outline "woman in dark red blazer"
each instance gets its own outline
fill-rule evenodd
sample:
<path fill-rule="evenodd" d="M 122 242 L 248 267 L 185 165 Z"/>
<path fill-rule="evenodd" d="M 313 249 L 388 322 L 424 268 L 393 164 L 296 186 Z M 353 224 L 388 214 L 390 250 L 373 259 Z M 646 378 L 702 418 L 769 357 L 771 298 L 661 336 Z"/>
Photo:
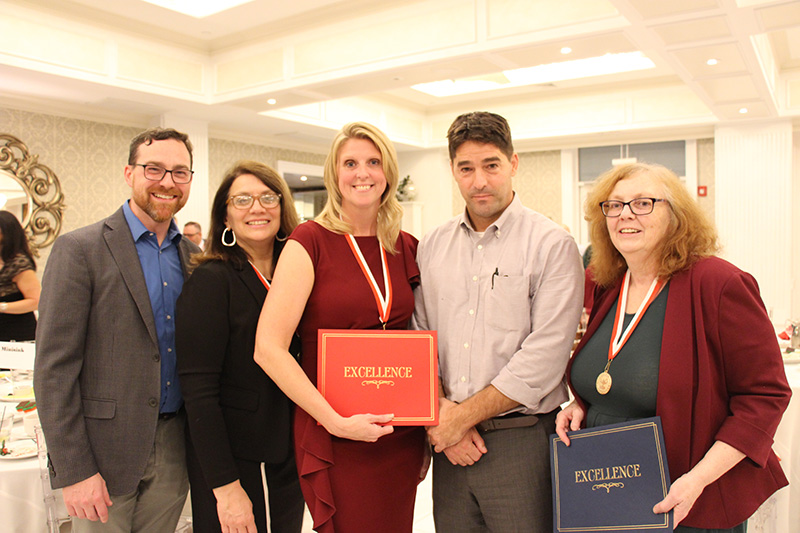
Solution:
<path fill-rule="evenodd" d="M 674 173 L 658 165 L 634 164 L 616 167 L 599 178 L 585 206 L 594 249 L 590 266 L 597 286 L 587 331 L 566 371 L 576 400 L 557 416 L 557 433 L 568 443 L 567 431 L 658 415 L 662 420 L 672 485 L 666 498 L 653 507 L 656 514 L 674 510 L 677 532 L 713 530 L 746 531 L 746 521 L 763 501 L 787 482 L 772 448 L 773 437 L 791 396 L 774 330 L 761 300 L 755 278 L 713 255 L 718 249 L 716 231 Z"/>

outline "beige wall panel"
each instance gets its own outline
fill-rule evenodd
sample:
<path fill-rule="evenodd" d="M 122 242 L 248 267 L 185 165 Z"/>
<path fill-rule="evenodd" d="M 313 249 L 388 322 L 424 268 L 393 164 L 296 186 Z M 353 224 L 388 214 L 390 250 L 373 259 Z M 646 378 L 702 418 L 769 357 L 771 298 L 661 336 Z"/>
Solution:
<path fill-rule="evenodd" d="M 611 125 L 622 125 L 626 123 L 626 104 L 623 98 L 613 98 L 605 101 L 543 102 L 523 106 L 505 107 L 494 106 L 486 110 L 500 114 L 508 119 L 514 138 L 537 138 L 547 135 L 562 135 L 584 130 L 602 128 Z M 431 121 L 433 142 L 446 138 L 447 129 L 459 113 L 433 117 Z"/>
<path fill-rule="evenodd" d="M 119 208 L 130 195 L 130 189 L 125 183 L 123 169 L 127 162 L 129 142 L 141 129 L 4 108 L 0 108 L 0 132 L 14 135 L 26 143 L 31 153 L 39 155 L 39 162 L 51 168 L 58 177 L 61 184 L 66 206 L 63 217 L 62 234 L 106 217 Z M 41 276 L 51 248 L 40 249 L 41 256 L 37 261 L 37 274 Z"/>
<path fill-rule="evenodd" d="M 124 79 L 201 94 L 203 90 L 203 63 L 163 54 L 151 49 L 145 49 L 120 43 L 118 47 L 118 63 L 117 68 L 118 76 Z"/>
<path fill-rule="evenodd" d="M 549 135 L 556 134 L 566 134 L 577 130 L 599 128 L 606 129 L 613 125 L 622 125 L 626 123 L 626 101 L 622 98 L 610 98 L 605 101 L 590 100 L 569 102 L 545 103 L 501 111 L 500 114 L 506 117 L 514 135 L 527 138 L 541 137 L 543 132 Z"/>
<path fill-rule="evenodd" d="M 487 0 L 488 28 L 488 38 L 494 38 L 558 27 L 610 17 L 618 15 L 618 11 L 611 3 L 604 0 L 560 0 L 556 2 L 549 0 Z"/>
<path fill-rule="evenodd" d="M 789 81 L 787 85 L 787 106 L 791 109 L 800 109 L 800 79 Z"/>
<path fill-rule="evenodd" d="M 9 15 L 5 15 L 0 18 L 0 49 L 2 53 L 40 61 L 54 65 L 98 73 L 103 73 L 105 69 L 105 42 L 101 39 L 51 26 L 47 26 Z"/>
<path fill-rule="evenodd" d="M 234 60 L 217 63 L 215 71 L 215 87 L 217 93 L 224 93 L 280 80 L 283 76 L 283 50 L 279 49 L 251 55 Z"/>
<path fill-rule="evenodd" d="M 632 101 L 632 113 L 631 120 L 635 123 L 660 121 L 693 117 L 704 117 L 709 118 L 713 116 L 707 106 L 689 89 L 682 87 L 676 87 L 668 91 L 642 94 L 634 97 Z"/>
<path fill-rule="evenodd" d="M 474 13 L 458 5 L 452 5 L 436 11 L 420 13 L 419 15 L 373 23 L 355 20 L 347 31 L 295 44 L 294 73 L 301 76 L 356 65 L 428 51 L 472 43 L 476 40 Z"/>
<path fill-rule="evenodd" d="M 324 165 L 325 155 L 314 154 L 292 150 L 283 149 L 248 143 L 215 139 L 209 139 L 209 205 L 213 205 L 213 199 L 226 171 L 240 160 L 254 160 L 277 169 L 277 162 L 281 160 L 314 165 Z"/>
<path fill-rule="evenodd" d="M 715 156 L 714 139 L 697 139 L 697 183 L 707 187 L 707 197 L 697 197 L 698 203 L 709 217 L 711 221 L 715 221 Z"/>
<path fill-rule="evenodd" d="M 424 136 L 424 119 L 422 115 L 416 116 L 410 113 L 403 114 L 399 110 L 395 111 L 387 111 L 384 115 L 384 127 L 387 132 L 392 132 L 392 137 L 400 137 L 415 142 L 419 142 Z"/>

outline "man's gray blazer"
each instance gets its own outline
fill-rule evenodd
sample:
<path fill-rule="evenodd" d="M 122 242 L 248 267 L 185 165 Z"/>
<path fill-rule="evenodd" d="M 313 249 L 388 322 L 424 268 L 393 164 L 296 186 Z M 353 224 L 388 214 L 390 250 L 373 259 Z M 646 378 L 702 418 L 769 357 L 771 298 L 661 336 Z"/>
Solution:
<path fill-rule="evenodd" d="M 153 446 L 160 405 L 160 357 L 155 323 L 143 272 L 130 229 L 121 208 L 107 219 L 64 235 L 54 243 L 43 277 L 43 288 L 40 301 L 34 381 L 37 404 L 50 458 L 52 487 L 57 488 L 68 486 L 101 472 L 111 495 L 134 492 L 143 474 Z M 200 249 L 186 239 L 180 239 L 179 251 L 185 278 L 190 254 Z"/>

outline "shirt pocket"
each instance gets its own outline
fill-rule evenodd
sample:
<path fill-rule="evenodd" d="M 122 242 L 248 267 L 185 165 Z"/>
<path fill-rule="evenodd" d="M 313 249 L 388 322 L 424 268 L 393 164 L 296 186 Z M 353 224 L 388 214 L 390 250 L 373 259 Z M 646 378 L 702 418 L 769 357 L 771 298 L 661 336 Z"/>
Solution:
<path fill-rule="evenodd" d="M 531 315 L 528 277 L 521 275 L 495 275 L 492 280 L 493 286 L 488 292 L 486 300 L 486 314 L 485 319 L 488 326 L 494 329 L 502 331 L 530 331 L 531 323 Z"/>

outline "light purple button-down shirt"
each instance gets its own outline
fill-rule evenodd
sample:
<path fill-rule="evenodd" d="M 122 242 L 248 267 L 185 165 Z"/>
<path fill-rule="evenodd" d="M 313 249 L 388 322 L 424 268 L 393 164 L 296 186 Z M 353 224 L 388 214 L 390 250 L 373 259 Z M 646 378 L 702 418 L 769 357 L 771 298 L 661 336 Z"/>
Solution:
<path fill-rule="evenodd" d="M 439 367 L 446 398 L 456 402 L 462 402 L 491 384 L 506 396 L 523 405 L 515 410 L 530 414 L 550 412 L 568 399 L 563 377 L 575 336 L 583 301 L 584 273 L 580 255 L 573 239 L 565 230 L 546 217 L 523 206 L 516 196 L 500 217 L 481 235 L 473 230 L 465 213 L 444 224 L 425 236 L 419 245 L 417 258 L 421 273 L 421 285 L 415 292 L 416 305 L 414 318 L 416 329 L 438 330 Z"/>

